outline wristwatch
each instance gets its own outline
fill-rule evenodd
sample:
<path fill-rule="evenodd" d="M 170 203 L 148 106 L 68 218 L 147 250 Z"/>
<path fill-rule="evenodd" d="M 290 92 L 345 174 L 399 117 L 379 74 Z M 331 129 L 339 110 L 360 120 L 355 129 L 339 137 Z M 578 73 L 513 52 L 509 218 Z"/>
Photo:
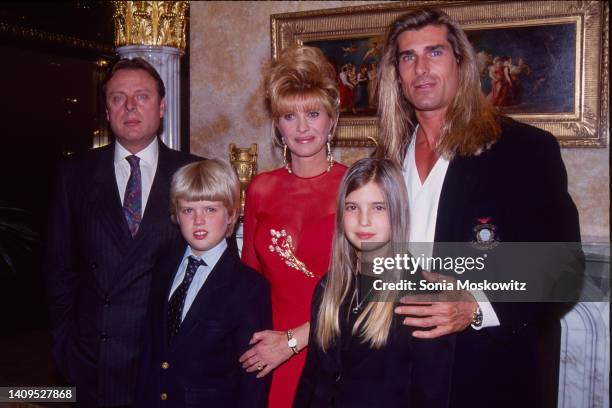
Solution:
<path fill-rule="evenodd" d="M 291 349 L 293 353 L 297 355 L 299 351 L 297 347 L 297 340 L 293 335 L 293 330 L 289 329 L 286 334 L 287 334 L 287 339 L 288 339 L 287 343 L 289 348 Z"/>
<path fill-rule="evenodd" d="M 478 328 L 482 325 L 483 319 L 483 315 L 480 307 L 478 305 L 475 311 L 474 311 L 471 324 L 474 328 Z"/>

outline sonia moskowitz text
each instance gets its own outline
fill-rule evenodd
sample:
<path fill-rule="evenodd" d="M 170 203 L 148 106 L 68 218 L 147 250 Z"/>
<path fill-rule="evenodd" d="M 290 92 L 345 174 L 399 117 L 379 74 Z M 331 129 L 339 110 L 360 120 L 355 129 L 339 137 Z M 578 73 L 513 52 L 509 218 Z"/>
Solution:
<path fill-rule="evenodd" d="M 469 280 L 465 280 L 432 282 L 422 279 L 418 281 L 413 281 L 404 279 L 397 282 L 386 282 L 381 279 L 373 281 L 373 289 L 379 291 L 442 291 L 465 290 L 472 291 L 476 290 L 485 291 L 527 291 L 527 283 L 514 280 L 503 282 L 491 282 L 487 280 L 477 282 L 473 282 Z"/>

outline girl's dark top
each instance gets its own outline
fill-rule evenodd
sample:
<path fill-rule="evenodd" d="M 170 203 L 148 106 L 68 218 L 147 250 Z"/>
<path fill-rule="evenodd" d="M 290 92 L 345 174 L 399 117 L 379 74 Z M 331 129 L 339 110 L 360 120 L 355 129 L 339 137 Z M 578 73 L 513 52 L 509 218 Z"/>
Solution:
<path fill-rule="evenodd" d="M 392 322 L 387 344 L 379 349 L 370 348 L 370 342 L 364 342 L 360 336 L 351 333 L 358 314 L 351 312 L 355 305 L 352 287 L 347 298 L 340 307 L 340 335 L 335 344 L 324 353 L 316 342 L 317 316 L 327 278 L 323 278 L 317 287 L 313 297 L 311 323 L 308 354 L 294 401 L 294 408 L 351 407 L 349 408 L 442 407 L 447 405 L 447 393 L 439 391 L 448 389 L 448 384 L 440 384 L 439 378 L 448 378 L 444 373 L 450 367 L 437 367 L 435 362 L 420 361 L 419 357 L 422 347 L 429 347 L 433 344 L 412 337 L 413 329 L 401 324 L 402 318 L 395 316 Z M 438 345 L 443 344 L 442 351 L 450 353 L 454 344 L 445 339 L 433 341 Z M 361 282 L 363 288 L 370 288 L 374 278 L 366 277 Z M 367 294 L 368 289 L 362 289 L 360 294 Z M 361 311 L 366 307 L 362 304 Z"/>

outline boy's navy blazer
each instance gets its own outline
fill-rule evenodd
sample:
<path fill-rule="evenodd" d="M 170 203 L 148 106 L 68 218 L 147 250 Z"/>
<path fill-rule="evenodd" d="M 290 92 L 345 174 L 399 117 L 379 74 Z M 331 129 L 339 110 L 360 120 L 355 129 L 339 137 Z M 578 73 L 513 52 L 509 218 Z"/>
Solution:
<path fill-rule="evenodd" d="M 153 283 L 148 321 L 149 330 L 145 342 L 145 350 L 141 367 L 137 403 L 141 407 L 266 407 L 270 376 L 260 379 L 255 379 L 255 373 L 246 373 L 238 362 L 239 356 L 249 348 L 249 341 L 254 332 L 268 329 L 272 326 L 270 296 L 268 283 L 262 275 L 241 263 L 234 238 L 228 240 L 228 246 L 200 289 L 182 323 L 178 334 L 169 343 L 167 327 L 167 305 L 171 286 L 186 249 L 186 244 L 171 251 L 160 259 L 154 271 L 155 275 Z"/>

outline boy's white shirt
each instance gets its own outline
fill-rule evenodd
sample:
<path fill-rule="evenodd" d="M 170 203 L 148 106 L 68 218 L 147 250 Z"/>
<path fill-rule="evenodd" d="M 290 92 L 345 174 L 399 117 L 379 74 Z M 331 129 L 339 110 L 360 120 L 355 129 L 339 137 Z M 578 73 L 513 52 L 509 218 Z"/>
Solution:
<path fill-rule="evenodd" d="M 169 300 L 174 292 L 183 280 L 186 270 L 189 256 L 204 260 L 208 266 L 199 266 L 196 272 L 187 292 L 183 309 L 181 321 L 184 319 L 200 289 L 201 289 L 210 273 L 217 263 L 228 246 L 225 237 L 219 243 L 209 250 L 204 252 L 201 256 L 196 256 L 193 252 L 190 246 L 187 246 L 181 262 L 175 275 L 168 299 Z"/>

